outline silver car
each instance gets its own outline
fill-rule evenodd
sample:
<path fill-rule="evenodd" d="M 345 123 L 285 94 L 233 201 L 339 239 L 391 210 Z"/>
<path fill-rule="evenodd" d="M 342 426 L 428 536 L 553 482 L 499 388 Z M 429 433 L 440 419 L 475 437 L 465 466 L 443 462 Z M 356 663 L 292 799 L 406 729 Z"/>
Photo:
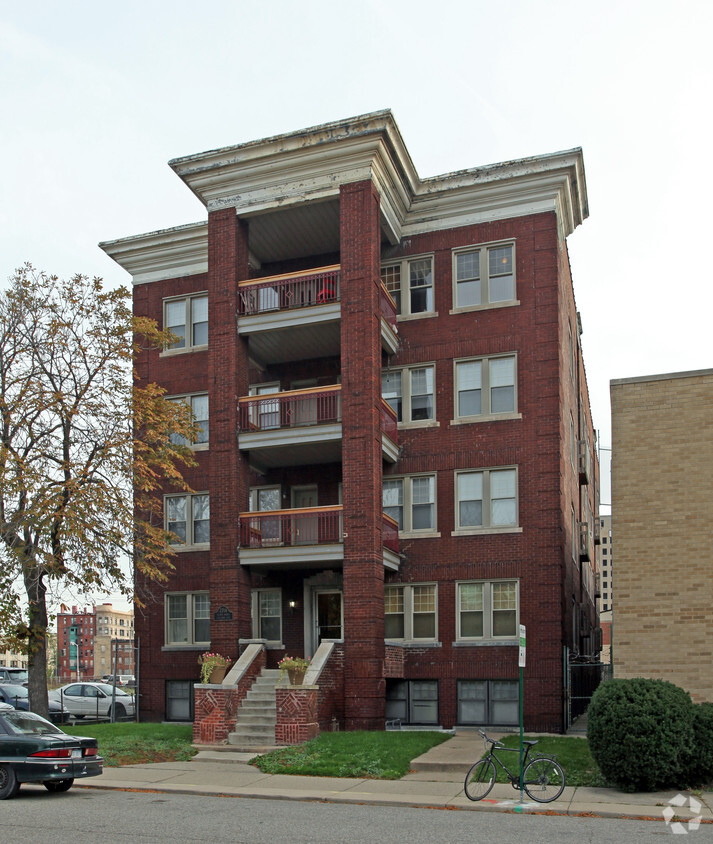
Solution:
<path fill-rule="evenodd" d="M 135 716 L 135 705 L 134 696 L 117 687 L 115 691 L 111 685 L 100 682 L 75 682 L 63 686 L 52 693 L 55 698 L 60 700 L 73 716 L 77 718 L 90 717 L 109 717 L 111 713 L 112 696 L 115 692 L 115 715 L 116 719 Z"/>

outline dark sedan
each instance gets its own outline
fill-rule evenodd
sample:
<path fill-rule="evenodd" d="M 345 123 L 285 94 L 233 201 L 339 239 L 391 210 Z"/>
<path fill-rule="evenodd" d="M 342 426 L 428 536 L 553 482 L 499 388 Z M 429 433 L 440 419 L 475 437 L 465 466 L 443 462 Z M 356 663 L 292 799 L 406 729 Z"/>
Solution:
<path fill-rule="evenodd" d="M 7 799 L 16 795 L 21 783 L 42 783 L 49 792 L 55 793 L 69 791 L 75 779 L 100 775 L 105 761 L 98 754 L 97 739 L 68 735 L 51 723 L 35 713 L 18 710 L 2 710 L 0 714 L 0 799 Z"/>
<path fill-rule="evenodd" d="M 29 711 L 29 695 L 27 687 L 19 685 L 0 684 L 0 701 L 11 704 L 15 709 Z M 61 703 L 51 697 L 48 698 L 50 720 L 54 723 L 66 723 L 70 717 L 70 711 Z"/>

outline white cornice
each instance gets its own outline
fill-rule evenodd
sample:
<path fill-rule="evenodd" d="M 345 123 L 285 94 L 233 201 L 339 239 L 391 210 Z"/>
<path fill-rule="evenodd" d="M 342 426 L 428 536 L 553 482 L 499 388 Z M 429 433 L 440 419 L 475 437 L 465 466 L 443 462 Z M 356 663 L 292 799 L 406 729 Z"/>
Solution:
<path fill-rule="evenodd" d="M 131 274 L 135 285 L 146 283 L 166 278 L 183 277 L 208 271 L 208 225 L 206 221 L 111 241 L 99 243 L 99 247 Z"/>
<path fill-rule="evenodd" d="M 246 217 L 337 197 L 341 185 L 371 179 L 379 193 L 383 228 L 393 244 L 412 234 L 550 211 L 557 215 L 560 238 L 565 239 L 589 214 L 582 152 L 580 148 L 441 175 L 420 180 L 390 110 L 385 110 L 295 132 L 172 160 L 169 165 L 210 211 L 233 206 L 238 215 Z M 208 268 L 207 223 L 199 223 L 100 244 L 103 249 L 133 276 L 135 284 L 205 272 Z"/>

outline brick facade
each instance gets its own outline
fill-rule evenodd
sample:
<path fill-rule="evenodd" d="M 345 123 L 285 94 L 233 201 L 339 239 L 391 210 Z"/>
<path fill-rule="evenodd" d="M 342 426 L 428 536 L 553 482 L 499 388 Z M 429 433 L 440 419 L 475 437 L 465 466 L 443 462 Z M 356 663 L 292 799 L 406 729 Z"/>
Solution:
<path fill-rule="evenodd" d="M 611 381 L 612 431 L 612 534 L 616 543 L 616 601 L 612 616 L 612 661 L 614 676 L 664 678 L 688 690 L 696 702 L 713 701 L 713 581 L 710 576 L 713 557 L 711 475 L 713 459 L 713 369 Z"/>
<path fill-rule="evenodd" d="M 448 728 L 460 721 L 467 683 L 485 683 L 496 701 L 500 680 L 511 690 L 518 676 L 516 635 L 459 638 L 458 584 L 515 582 L 519 594 L 516 618 L 528 628 L 528 660 L 525 675 L 525 716 L 527 729 L 561 730 L 563 723 L 563 651 L 591 652 L 596 619 L 593 603 L 593 562 L 581 559 L 578 526 L 597 512 L 597 468 L 584 484 L 577 469 L 580 439 L 593 451 L 593 433 L 565 235 L 587 214 L 582 165 L 561 183 L 557 202 L 546 191 L 540 204 L 513 194 L 494 212 L 480 211 L 480 182 L 491 178 L 485 170 L 454 184 L 453 174 L 426 185 L 418 180 L 389 113 L 380 113 L 337 125 L 249 145 L 229 163 L 220 150 L 205 156 L 205 170 L 181 159 L 171 165 L 203 198 L 208 208 L 207 232 L 197 229 L 198 246 L 189 253 L 180 230 L 166 232 L 166 247 L 187 263 L 184 274 L 131 264 L 132 241 L 104 245 L 112 256 L 135 268 L 134 311 L 162 320 L 164 299 L 208 291 L 209 348 L 175 354 L 146 353 L 136 369 L 140 377 L 161 382 L 173 396 L 208 391 L 210 411 L 210 448 L 197 452 L 198 466 L 186 474 L 192 489 L 210 493 L 210 550 L 186 549 L 178 553 L 166 593 L 210 592 L 210 647 L 235 659 L 243 641 L 275 629 L 269 601 L 278 594 L 280 640 L 267 643 L 267 664 L 273 668 L 284 653 L 312 655 L 320 636 L 342 638 L 344 647 L 331 660 L 304 726 L 382 729 L 390 707 L 404 705 L 416 720 L 418 694 L 436 695 L 427 717 Z M 144 660 L 143 716 L 164 718 L 168 682 L 197 678 L 197 656 L 205 644 L 168 645 L 165 602 L 161 593 L 137 621 Z M 290 445 L 296 419 L 266 402 L 258 408 L 270 422 L 259 435 L 239 427 L 238 402 L 268 383 L 282 391 L 339 388 L 339 438 L 313 445 L 314 426 Z M 455 405 L 455 361 L 504 355 L 516 357 L 516 412 L 461 421 Z M 516 471 L 516 521 L 509 529 L 457 531 L 456 479 L 459 471 L 496 471 L 505 467 Z M 481 244 L 484 268 L 489 244 L 511 244 L 516 288 L 514 300 L 479 308 L 456 306 L 453 251 Z M 433 370 L 432 419 L 399 424 L 396 462 L 384 456 L 381 374 L 424 364 Z M 433 527 L 425 534 L 402 531 L 396 563 L 384 551 L 382 486 L 385 480 L 433 477 Z M 426 255 L 431 263 L 432 307 L 398 317 L 395 350 L 385 338 L 381 265 Z M 390 643 L 385 632 L 384 589 L 421 584 L 435 587 L 435 635 Z M 321 508 L 340 508 L 338 546 L 306 553 L 305 511 L 285 515 L 306 489 Z M 275 520 L 241 534 L 240 514 L 256 510 L 260 489 L 271 492 Z M 314 287 L 293 277 L 338 263 L 341 286 L 332 306 L 330 287 Z M 496 173 L 488 190 L 515 190 L 522 173 L 514 162 L 511 177 Z M 408 271 L 401 281 L 402 304 L 411 295 Z M 319 399 L 309 395 L 299 407 L 313 413 Z M 259 441 L 286 429 L 271 450 Z M 540 164 L 545 170 L 566 167 L 547 158 Z"/>

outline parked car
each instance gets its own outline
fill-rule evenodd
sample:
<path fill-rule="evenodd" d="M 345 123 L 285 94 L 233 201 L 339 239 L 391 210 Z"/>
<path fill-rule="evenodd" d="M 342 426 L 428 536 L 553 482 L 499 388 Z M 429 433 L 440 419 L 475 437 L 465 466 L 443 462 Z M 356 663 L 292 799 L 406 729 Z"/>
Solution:
<path fill-rule="evenodd" d="M 11 710 L 14 710 L 15 707 L 10 704 L 3 702 L 5 701 L 0 701 L 0 712 Z"/>
<path fill-rule="evenodd" d="M 0 683 L 6 683 L 22 685 L 28 683 L 28 673 L 27 669 L 13 668 L 0 668 Z"/>
<path fill-rule="evenodd" d="M 135 715 L 135 704 L 133 695 L 129 694 L 122 689 L 103 682 L 75 682 L 63 686 L 53 692 L 54 699 L 59 699 L 75 718 L 110 716 L 112 701 L 112 695 L 115 694 L 115 717 L 119 719 Z"/>
<path fill-rule="evenodd" d="M 11 684 L 0 684 L 0 700 L 13 706 L 15 709 L 29 711 L 29 695 L 27 686 Z M 50 720 L 55 723 L 65 723 L 69 720 L 70 714 L 69 710 L 65 707 L 51 695 L 48 696 Z"/>
<path fill-rule="evenodd" d="M 1 710 L 0 718 L 0 800 L 15 796 L 22 783 L 42 783 L 50 793 L 66 792 L 71 788 L 75 779 L 100 775 L 105 761 L 98 754 L 97 739 L 68 735 L 36 713 L 14 710 Z"/>
<path fill-rule="evenodd" d="M 121 685 L 128 686 L 136 686 L 136 679 L 134 675 L 125 674 L 127 675 L 119 675 L 119 680 Z"/>

